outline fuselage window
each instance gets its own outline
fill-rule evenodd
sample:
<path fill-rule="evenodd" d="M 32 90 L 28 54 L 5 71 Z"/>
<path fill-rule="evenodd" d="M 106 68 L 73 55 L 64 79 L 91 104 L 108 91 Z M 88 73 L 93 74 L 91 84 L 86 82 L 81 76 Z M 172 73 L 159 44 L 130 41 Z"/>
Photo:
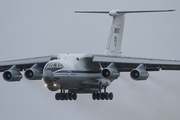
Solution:
<path fill-rule="evenodd" d="M 55 62 L 53 66 L 55 69 L 57 67 Z"/>

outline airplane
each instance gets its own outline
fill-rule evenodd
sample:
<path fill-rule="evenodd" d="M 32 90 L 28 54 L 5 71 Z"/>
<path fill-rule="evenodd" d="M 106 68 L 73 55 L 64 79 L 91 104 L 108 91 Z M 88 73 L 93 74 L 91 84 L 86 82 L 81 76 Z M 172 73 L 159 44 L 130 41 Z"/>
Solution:
<path fill-rule="evenodd" d="M 24 72 L 24 76 L 29 80 L 40 80 L 44 79 L 45 85 L 50 91 L 60 91 L 55 94 L 55 100 L 77 100 L 77 95 L 82 93 L 87 94 L 92 94 L 92 100 L 113 100 L 113 93 L 106 90 L 109 85 L 115 80 L 119 78 L 121 72 L 130 72 L 130 75 L 133 80 L 138 81 L 147 80 L 149 76 L 149 71 L 170 70 L 180 70 L 180 61 L 176 60 L 154 59 L 149 58 L 145 58 L 125 57 L 121 55 L 121 49 L 125 16 L 125 14 L 130 13 L 160 12 L 170 12 L 176 10 L 156 10 L 134 11 L 130 11 L 112 10 L 110 11 L 75 11 L 75 13 L 94 13 L 109 14 L 113 19 L 106 48 L 104 54 L 63 54 L 46 56 L 30 58 L 16 60 L 4 61 L 0 62 L 0 72 L 3 72 L 3 77 L 5 81 L 11 82 L 20 81 L 23 76 L 20 72 Z"/>

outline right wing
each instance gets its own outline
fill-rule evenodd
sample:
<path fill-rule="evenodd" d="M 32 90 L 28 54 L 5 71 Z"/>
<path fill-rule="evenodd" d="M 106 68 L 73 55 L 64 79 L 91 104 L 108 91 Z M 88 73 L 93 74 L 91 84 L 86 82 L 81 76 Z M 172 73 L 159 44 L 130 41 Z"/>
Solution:
<path fill-rule="evenodd" d="M 19 70 L 20 71 L 25 70 L 31 67 L 35 64 L 38 64 L 38 67 L 42 69 L 44 68 L 45 64 L 51 60 L 56 59 L 57 59 L 57 57 L 52 55 L 49 56 L 37 57 L 32 58 L 20 59 L 15 60 L 3 61 L 0 62 L 0 72 L 3 72 L 9 69 L 14 65 L 16 65 L 16 66 Z"/>

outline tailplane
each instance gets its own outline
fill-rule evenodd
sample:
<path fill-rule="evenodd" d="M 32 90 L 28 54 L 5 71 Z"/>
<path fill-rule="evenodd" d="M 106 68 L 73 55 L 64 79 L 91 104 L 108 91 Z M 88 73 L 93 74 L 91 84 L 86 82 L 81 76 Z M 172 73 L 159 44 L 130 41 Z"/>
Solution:
<path fill-rule="evenodd" d="M 137 11 L 123 11 L 117 10 L 114 10 L 110 11 L 75 11 L 75 13 L 103 13 L 108 14 L 113 17 L 113 19 L 110 31 L 108 40 L 105 52 L 103 53 L 106 55 L 120 56 L 121 54 L 121 49 L 123 33 L 124 26 L 125 20 L 125 16 L 123 16 L 127 13 L 136 13 L 153 12 L 165 12 L 176 11 L 174 10 L 153 10 Z"/>

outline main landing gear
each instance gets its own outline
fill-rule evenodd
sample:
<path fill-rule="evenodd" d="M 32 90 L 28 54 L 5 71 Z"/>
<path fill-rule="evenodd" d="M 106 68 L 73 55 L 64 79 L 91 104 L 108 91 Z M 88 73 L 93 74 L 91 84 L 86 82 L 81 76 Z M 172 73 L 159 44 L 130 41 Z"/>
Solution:
<path fill-rule="evenodd" d="M 104 90 L 104 92 L 101 92 L 102 88 L 102 87 L 101 87 L 98 92 L 92 93 L 92 99 L 95 100 L 112 100 L 113 98 L 113 94 L 111 91 L 110 93 L 106 92 L 106 87 L 103 88 Z M 62 88 L 60 93 L 56 93 L 55 95 L 55 99 L 58 100 L 77 100 L 77 94 L 76 93 L 66 92 L 64 91 L 66 90 L 62 90 Z"/>
<path fill-rule="evenodd" d="M 62 92 L 62 89 L 61 92 L 62 93 L 56 93 L 55 95 L 55 99 L 58 100 L 76 100 L 77 98 L 77 94 L 75 93 L 65 93 L 65 91 Z"/>
<path fill-rule="evenodd" d="M 93 93 L 92 95 L 92 99 L 95 100 L 112 100 L 113 98 L 113 93 L 109 92 L 111 93 L 106 93 L 108 92 L 104 93 Z"/>
<path fill-rule="evenodd" d="M 94 93 L 92 95 L 92 99 L 95 100 L 112 100 L 113 98 L 113 93 L 112 92 L 108 93 L 106 91 L 106 87 L 104 87 L 104 93 L 103 91 L 102 93 L 100 88 L 100 92 Z"/>

